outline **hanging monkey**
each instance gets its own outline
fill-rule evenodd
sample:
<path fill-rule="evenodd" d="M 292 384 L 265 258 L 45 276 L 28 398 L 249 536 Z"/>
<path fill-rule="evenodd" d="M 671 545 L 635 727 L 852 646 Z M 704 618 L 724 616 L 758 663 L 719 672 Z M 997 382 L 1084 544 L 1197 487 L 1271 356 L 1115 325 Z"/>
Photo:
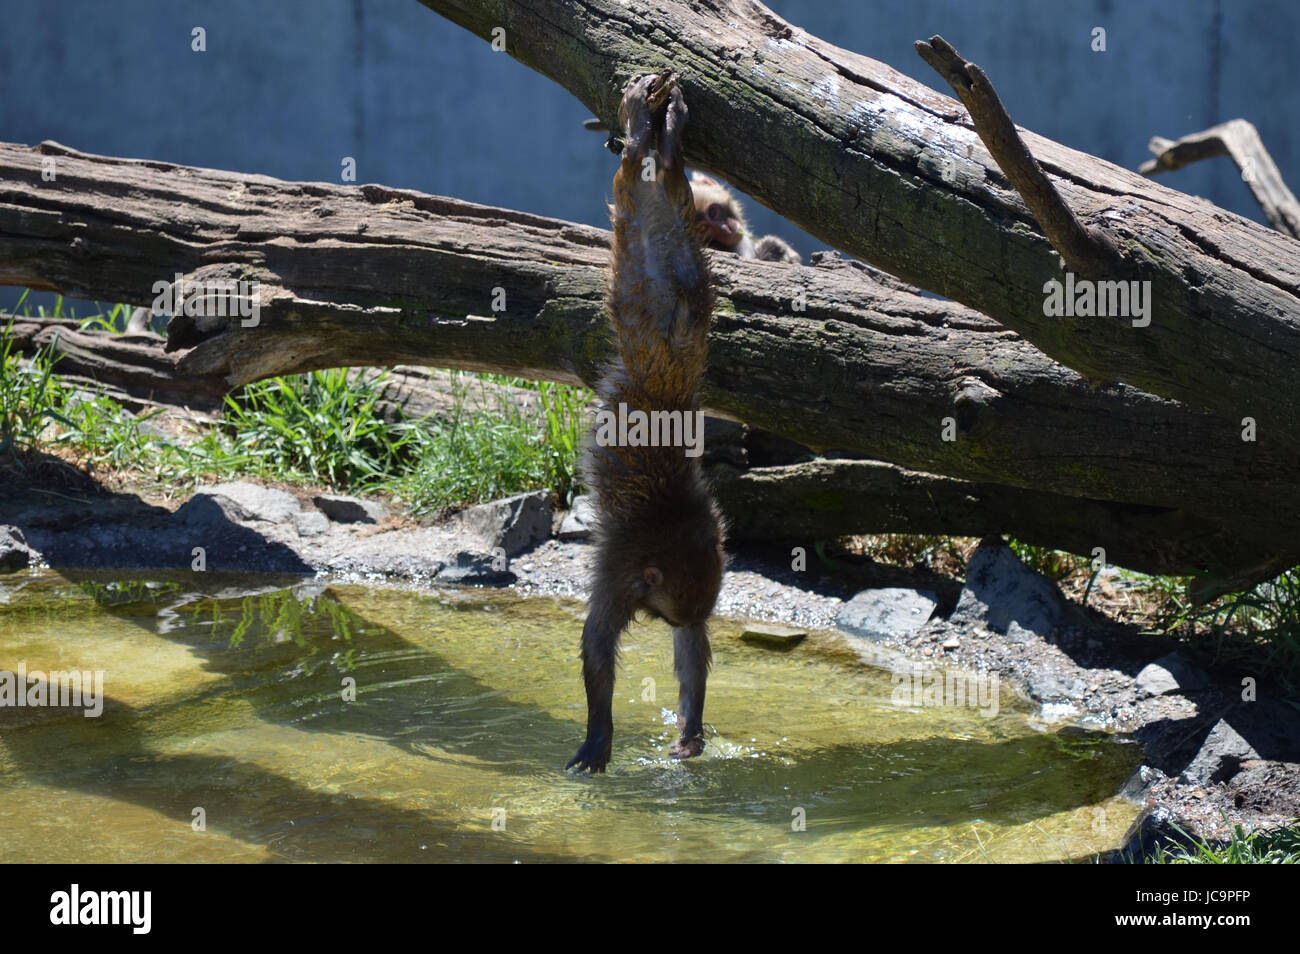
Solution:
<path fill-rule="evenodd" d="M 603 772 L 611 755 L 614 672 L 618 638 L 639 611 L 672 627 L 675 671 L 679 681 L 679 737 L 669 751 L 674 759 L 692 758 L 703 750 L 703 707 L 711 653 L 706 625 L 720 589 L 725 560 L 722 518 L 704 480 L 698 456 L 688 456 L 685 447 L 603 439 L 599 430 L 586 449 L 585 474 L 595 493 L 599 512 L 596 557 L 589 611 L 582 634 L 582 664 L 588 707 L 587 738 L 565 768 Z M 632 79 L 618 109 L 622 138 L 621 163 L 613 181 L 613 241 L 607 305 L 616 348 L 598 391 L 603 411 L 673 412 L 700 417 L 699 389 L 705 366 L 713 293 L 694 196 L 683 167 L 681 136 L 688 115 L 675 72 L 669 69 Z"/>

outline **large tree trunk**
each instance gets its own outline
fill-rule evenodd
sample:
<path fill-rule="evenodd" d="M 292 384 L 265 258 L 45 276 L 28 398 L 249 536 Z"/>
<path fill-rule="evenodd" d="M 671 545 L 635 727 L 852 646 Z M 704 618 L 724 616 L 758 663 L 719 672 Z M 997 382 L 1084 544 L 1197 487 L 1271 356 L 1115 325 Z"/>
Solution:
<path fill-rule="evenodd" d="M 1004 487 L 994 523 L 1046 542 L 1057 526 L 1063 548 L 1134 553 L 1129 564 L 1138 568 L 1226 573 L 1296 560 L 1294 477 L 1299 461 L 1288 445 L 1242 443 L 1237 425 L 1121 385 L 1094 387 L 989 319 L 961 305 L 922 297 L 901 283 L 831 255 L 806 268 L 719 257 L 714 258 L 719 297 L 704 398 L 710 408 L 818 449 L 837 449 L 980 485 L 965 497 L 989 502 Z M 0 145 L 0 280 L 145 305 L 154 281 L 181 274 L 241 276 L 261 283 L 259 325 L 244 329 L 239 319 L 176 318 L 170 336 L 179 370 L 231 385 L 273 375 L 339 365 L 429 364 L 592 384 L 606 346 L 602 311 L 608 235 L 602 230 L 383 187 L 285 183 L 264 177 L 86 156 L 49 144 L 34 148 Z M 951 507 L 900 507 L 925 518 L 883 518 L 888 500 L 856 507 L 842 497 L 819 515 L 821 531 L 855 532 L 939 526 Z M 1120 545 L 1117 527 L 1141 512 L 1153 519 L 1133 525 L 1152 539 Z M 1016 488 L 1059 498 L 1087 498 L 1053 512 L 1041 496 L 1021 499 Z M 39 165 L 46 155 L 57 158 L 58 179 L 42 182 Z M 496 287 L 507 289 L 504 312 L 490 310 Z M 1103 520 L 1091 500 L 1121 505 Z M 800 291 L 810 303 L 804 312 L 791 309 Z M 956 440 L 941 439 L 948 418 L 954 422 Z M 961 486 L 948 482 L 943 493 L 961 496 Z M 994 527 L 963 516 L 961 526 Z M 1229 527 L 1243 542 L 1225 546 Z"/>
<path fill-rule="evenodd" d="M 1182 573 L 1209 569 L 1221 574 L 1269 571 L 1281 565 L 1268 548 L 1209 521 L 1165 508 L 1084 499 L 997 484 L 983 484 L 923 473 L 877 461 L 845 459 L 798 461 L 807 451 L 796 444 L 774 447 L 770 436 L 727 421 L 709 419 L 704 463 L 728 522 L 728 537 L 734 541 L 808 542 L 861 532 L 897 532 L 978 536 L 1008 532 L 1026 541 L 1089 554 L 1104 540 L 1103 560 L 1152 573 Z M 8 327 L 12 349 L 27 356 L 48 347 L 64 380 L 104 393 L 135 410 L 165 405 L 203 411 L 216 411 L 225 385 L 216 378 L 186 374 L 164 350 L 161 336 L 80 329 L 75 319 L 17 317 L 0 315 L 0 326 Z M 505 400 L 524 413 L 538 411 L 536 392 L 508 388 L 474 391 L 445 372 L 396 367 L 386 380 L 380 404 L 386 416 L 445 417 L 453 412 L 455 390 L 470 404 L 494 410 Z"/>
<path fill-rule="evenodd" d="M 1186 573 L 1188 567 L 1215 567 L 1224 583 L 1274 575 L 1294 563 L 1294 556 L 1279 558 L 1263 553 L 1258 543 L 1204 519 L 1180 511 L 1067 497 L 1042 491 L 960 481 L 869 460 L 821 459 L 790 465 L 752 468 L 727 479 L 714 476 L 714 489 L 728 521 L 728 536 L 733 539 L 799 541 L 834 538 L 849 532 L 881 532 L 973 536 L 1010 533 L 1025 542 L 1070 551 L 1109 563 L 1153 573 Z"/>
<path fill-rule="evenodd" d="M 1255 418 L 1262 443 L 1300 442 L 1300 254 L 1295 240 L 1094 157 L 1026 132 L 1025 142 L 1079 220 L 1102 231 L 1118 253 L 1112 267 L 1090 279 L 1151 281 L 1150 326 L 1134 327 L 1128 318 L 1057 318 L 1044 316 L 1044 284 L 1061 275 L 1059 258 L 972 128 L 964 107 L 883 64 L 826 43 L 792 26 L 753 0 L 582 0 L 420 0 L 426 5 L 488 41 L 503 27 L 507 53 L 562 85 L 607 122 L 615 116 L 620 92 L 630 75 L 672 64 L 681 74 L 691 117 L 683 144 L 689 161 L 722 173 L 739 188 L 830 244 L 922 287 L 964 303 L 1015 330 L 1056 360 L 1098 381 L 1117 381 L 1234 419 Z"/>

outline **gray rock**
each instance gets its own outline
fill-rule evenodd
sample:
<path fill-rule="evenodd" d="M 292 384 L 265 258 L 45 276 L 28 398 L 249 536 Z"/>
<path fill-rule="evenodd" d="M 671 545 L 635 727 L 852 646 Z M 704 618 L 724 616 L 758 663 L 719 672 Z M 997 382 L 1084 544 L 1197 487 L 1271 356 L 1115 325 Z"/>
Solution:
<path fill-rule="evenodd" d="M 0 572 L 21 570 L 36 562 L 36 555 L 27 544 L 24 534 L 19 528 L 9 525 L 0 525 Z"/>
<path fill-rule="evenodd" d="M 188 502 L 176 511 L 176 519 L 192 524 L 199 517 L 205 523 L 211 516 L 210 508 L 202 506 L 201 501 L 205 499 L 214 503 L 229 520 L 242 523 L 254 521 L 278 523 L 291 519 L 293 515 L 300 512 L 300 506 L 296 498 L 286 492 L 242 482 L 235 482 L 199 488 Z"/>
<path fill-rule="evenodd" d="M 311 499 L 321 512 L 331 520 L 348 523 L 377 523 L 387 515 L 386 508 L 380 503 L 343 495 L 316 495 Z"/>
<path fill-rule="evenodd" d="M 435 582 L 462 585 L 507 585 L 516 581 L 516 576 L 512 571 L 499 569 L 494 566 L 493 555 L 461 550 L 453 558 L 453 562 L 441 567 L 435 577 Z"/>
<path fill-rule="evenodd" d="M 1207 785 L 1230 779 L 1240 770 L 1242 761 L 1261 758 L 1253 747 L 1225 720 L 1221 719 L 1213 726 L 1197 754 L 1183 772 L 1180 780 L 1194 784 Z"/>
<path fill-rule="evenodd" d="M 1151 663 L 1144 667 L 1135 678 L 1136 685 L 1139 692 L 1145 696 L 1157 696 L 1178 691 L 1180 687 L 1176 678 L 1165 668 L 1155 663 Z"/>
<path fill-rule="evenodd" d="M 1192 830 L 1192 826 L 1163 805 L 1158 805 L 1139 816 L 1131 826 L 1121 846 L 1104 857 L 1107 863 L 1141 864 L 1159 848 L 1166 850 L 1181 848 L 1191 850 L 1195 842 L 1187 833 Z"/>
<path fill-rule="evenodd" d="M 204 493 L 196 493 L 173 513 L 170 519 L 172 523 L 195 530 L 205 530 L 221 528 L 244 518 L 245 512 L 226 497 Z M 84 538 L 80 543 L 83 548 L 93 547 L 93 542 Z"/>
<path fill-rule="evenodd" d="M 1154 667 L 1164 672 L 1175 683 L 1175 688 L 1185 691 L 1196 691 L 1207 688 L 1210 684 L 1208 676 L 1202 671 L 1194 666 L 1179 652 L 1170 652 L 1145 668 L 1143 672 Z M 1140 671 L 1138 678 L 1140 686 L 1142 674 Z"/>
<path fill-rule="evenodd" d="M 1182 655 L 1176 652 L 1171 652 L 1144 667 L 1135 678 L 1139 692 L 1146 696 L 1155 696 L 1178 692 L 1192 692 L 1207 688 L 1211 682 L 1204 672 L 1191 665 Z"/>
<path fill-rule="evenodd" d="M 1082 679 L 1066 675 L 1050 669 L 1036 668 L 1026 676 L 1026 689 L 1031 698 L 1041 703 L 1079 702 L 1088 688 Z"/>
<path fill-rule="evenodd" d="M 470 508 L 460 515 L 462 526 L 480 537 L 489 549 L 503 548 L 508 556 L 516 555 L 550 536 L 552 524 L 549 492 L 537 491 L 511 497 Z"/>
<path fill-rule="evenodd" d="M 317 511 L 303 511 L 294 515 L 294 524 L 300 536 L 316 536 L 328 532 L 331 523 L 324 513 Z"/>
<path fill-rule="evenodd" d="M 1252 746 L 1263 759 L 1286 762 L 1300 762 L 1300 711 L 1281 699 L 1266 699 L 1248 703 L 1231 714 L 1232 722 L 1250 741 Z"/>
<path fill-rule="evenodd" d="M 598 514 L 594 495 L 580 495 L 574 499 L 572 508 L 564 517 L 558 534 L 559 540 L 576 540 L 589 538 L 594 530 L 598 519 Z"/>
<path fill-rule="evenodd" d="M 1014 622 L 1018 628 L 1014 638 L 1023 641 L 1029 634 L 1044 639 L 1069 620 L 1068 605 L 1055 584 L 1025 566 L 1008 546 L 1000 540 L 990 539 L 981 543 L 967 565 L 967 579 L 949 622 L 960 625 L 981 624 L 998 633 L 1007 633 Z"/>
<path fill-rule="evenodd" d="M 856 637 L 880 641 L 892 636 L 912 633 L 924 625 L 930 618 L 938 604 L 936 595 L 932 592 L 905 588 L 881 588 L 861 591 L 842 607 L 836 618 L 836 625 L 845 632 Z"/>
<path fill-rule="evenodd" d="M 1139 804 L 1145 804 L 1154 785 L 1167 777 L 1156 768 L 1146 764 L 1142 764 L 1133 772 L 1120 789 L 1119 795 Z"/>
<path fill-rule="evenodd" d="M 1015 644 L 1021 644 L 1026 643 L 1036 638 L 1033 632 L 1024 628 L 1017 621 L 1013 620 L 1007 625 L 1006 636 L 1008 641 Z"/>

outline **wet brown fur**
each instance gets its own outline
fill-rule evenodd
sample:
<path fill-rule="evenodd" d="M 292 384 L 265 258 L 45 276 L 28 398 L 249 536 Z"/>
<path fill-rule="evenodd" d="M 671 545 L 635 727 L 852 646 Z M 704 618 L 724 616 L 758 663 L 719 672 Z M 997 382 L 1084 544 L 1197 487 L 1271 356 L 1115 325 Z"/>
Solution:
<path fill-rule="evenodd" d="M 583 469 L 598 501 L 597 554 L 590 605 L 582 642 L 583 671 L 588 703 L 587 740 L 566 767 L 602 772 L 610 758 L 614 664 L 619 636 L 639 611 L 673 626 L 675 667 L 681 686 L 678 742 L 671 748 L 673 757 L 688 758 L 703 750 L 702 702 L 711 658 L 706 623 L 716 601 L 724 565 L 722 522 L 703 477 L 698 457 L 687 457 L 682 446 L 603 445 L 590 441 Z M 604 409 L 696 412 L 700 406 L 698 393 L 705 366 L 713 293 L 692 191 L 683 169 L 680 138 L 687 112 L 675 74 L 667 70 L 632 79 L 619 110 L 624 147 L 613 185 L 613 241 L 607 305 L 616 351 L 597 393 Z M 651 180 L 642 177 L 647 155 L 653 160 Z"/>

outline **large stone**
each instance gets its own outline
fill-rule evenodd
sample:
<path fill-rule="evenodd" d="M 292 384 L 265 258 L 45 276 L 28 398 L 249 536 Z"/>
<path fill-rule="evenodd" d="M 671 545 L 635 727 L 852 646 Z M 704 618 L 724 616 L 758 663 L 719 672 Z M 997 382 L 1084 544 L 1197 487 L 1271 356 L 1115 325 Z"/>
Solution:
<path fill-rule="evenodd" d="M 507 585 L 516 581 L 516 576 L 511 570 L 497 568 L 493 555 L 460 550 L 453 558 L 452 562 L 441 568 L 435 576 L 435 582 L 462 585 Z"/>
<path fill-rule="evenodd" d="M 1080 702 L 1087 688 L 1086 684 L 1081 678 L 1039 666 L 1030 671 L 1026 677 L 1026 690 L 1031 698 L 1044 704 Z"/>
<path fill-rule="evenodd" d="M 1004 635 L 1015 624 L 1013 635 L 1022 642 L 1029 635 L 1047 639 L 1055 629 L 1069 622 L 1068 604 L 1054 583 L 1025 566 L 1008 546 L 999 540 L 991 539 L 981 543 L 968 563 L 966 582 L 949 622 L 962 625 L 979 624 Z"/>
<path fill-rule="evenodd" d="M 27 544 L 24 534 L 19 528 L 8 525 L 0 525 L 0 571 L 12 571 L 24 569 L 35 561 L 36 556 Z"/>
<path fill-rule="evenodd" d="M 875 641 L 880 641 L 892 636 L 909 634 L 920 628 L 929 620 L 938 604 L 936 595 L 932 592 L 905 588 L 881 588 L 861 591 L 842 607 L 836 618 L 836 625 L 850 635 Z"/>
<path fill-rule="evenodd" d="M 300 536 L 317 536 L 329 531 L 330 521 L 324 513 L 317 511 L 304 511 L 294 515 L 295 526 Z"/>
<path fill-rule="evenodd" d="M 188 523 L 206 523 L 212 518 L 211 506 L 204 506 L 204 500 L 213 503 L 231 521 L 242 523 L 257 521 L 280 523 L 291 519 L 301 508 L 296 498 L 286 492 L 243 482 L 234 482 L 199 488 L 191 498 L 175 512 L 176 519 Z"/>
<path fill-rule="evenodd" d="M 1207 785 L 1232 778 L 1247 760 L 1260 758 L 1259 753 L 1226 720 L 1221 719 L 1212 728 L 1197 754 L 1183 772 L 1182 780 L 1193 784 Z"/>
<path fill-rule="evenodd" d="M 330 520 L 348 523 L 376 523 L 386 517 L 386 508 L 376 501 L 367 501 L 353 496 L 337 495 L 317 495 L 312 498 L 315 505 Z"/>
<path fill-rule="evenodd" d="M 470 508 L 460 515 L 462 526 L 482 539 L 489 549 L 503 548 L 507 556 L 513 556 L 548 538 L 551 534 L 552 518 L 549 492 L 537 491 L 495 501 Z"/>
<path fill-rule="evenodd" d="M 564 517 L 558 534 L 559 540 L 578 540 L 590 538 L 599 518 L 594 495 L 579 495 L 574 499 L 572 508 Z"/>
<path fill-rule="evenodd" d="M 1177 692 L 1179 688 L 1178 682 L 1170 672 L 1156 663 L 1150 663 L 1137 673 L 1135 680 L 1136 686 L 1141 696 L 1157 696 Z"/>
<path fill-rule="evenodd" d="M 1155 696 L 1182 691 L 1194 691 L 1205 688 L 1210 684 L 1205 674 L 1191 665 L 1179 653 L 1171 652 L 1144 667 L 1135 678 L 1138 689 L 1145 695 Z"/>

